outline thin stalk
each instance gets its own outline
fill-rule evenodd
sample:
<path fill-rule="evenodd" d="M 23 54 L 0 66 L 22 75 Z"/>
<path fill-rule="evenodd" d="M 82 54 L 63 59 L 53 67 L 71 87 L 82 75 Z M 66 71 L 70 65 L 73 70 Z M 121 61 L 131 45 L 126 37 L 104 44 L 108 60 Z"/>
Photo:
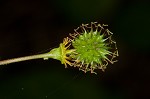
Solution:
<path fill-rule="evenodd" d="M 29 60 L 38 59 L 42 58 L 45 59 L 53 57 L 55 55 L 48 53 L 43 53 L 45 54 L 41 54 L 28 56 L 21 57 L 9 59 L 0 61 L 0 65 L 4 65 L 12 63 L 24 61 Z"/>

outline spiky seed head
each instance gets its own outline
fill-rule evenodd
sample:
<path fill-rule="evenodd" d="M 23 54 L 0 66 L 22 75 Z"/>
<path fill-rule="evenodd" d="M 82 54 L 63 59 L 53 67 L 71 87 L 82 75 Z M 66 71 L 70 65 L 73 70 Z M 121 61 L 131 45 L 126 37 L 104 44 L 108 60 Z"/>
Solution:
<path fill-rule="evenodd" d="M 90 71 L 92 72 L 90 73 L 95 73 L 94 70 L 97 69 L 101 69 L 104 71 L 109 62 L 113 64 L 117 60 L 113 60 L 114 58 L 118 56 L 118 52 L 116 44 L 116 42 L 111 39 L 113 33 L 109 31 L 110 30 L 103 28 L 107 26 L 107 25 L 102 24 L 104 25 L 99 24 L 96 22 L 91 22 L 91 24 L 83 24 L 79 27 L 76 30 L 75 28 L 75 33 L 71 34 L 70 35 L 72 39 L 72 47 L 76 50 L 72 52 L 70 56 L 74 61 L 73 66 L 75 67 L 79 67 L 79 69 L 85 72 Z"/>

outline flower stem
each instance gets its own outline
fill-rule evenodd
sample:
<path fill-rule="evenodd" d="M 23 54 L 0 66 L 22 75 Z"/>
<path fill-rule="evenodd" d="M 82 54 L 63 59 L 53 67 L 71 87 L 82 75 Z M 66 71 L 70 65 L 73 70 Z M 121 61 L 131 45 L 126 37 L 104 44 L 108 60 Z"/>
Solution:
<path fill-rule="evenodd" d="M 45 54 L 41 54 L 28 56 L 21 57 L 10 59 L 0 61 L 0 65 L 4 65 L 12 63 L 24 61 L 28 60 L 39 59 L 41 58 L 45 59 L 52 58 L 54 55 L 50 53 L 43 53 Z"/>

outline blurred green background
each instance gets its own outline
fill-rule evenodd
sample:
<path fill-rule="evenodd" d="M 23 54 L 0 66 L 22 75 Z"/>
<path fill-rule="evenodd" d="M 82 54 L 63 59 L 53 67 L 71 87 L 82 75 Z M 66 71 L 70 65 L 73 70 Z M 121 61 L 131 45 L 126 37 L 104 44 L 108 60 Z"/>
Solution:
<path fill-rule="evenodd" d="M 36 54 L 46 52 L 55 47 L 58 47 L 64 37 L 67 37 L 69 33 L 73 33 L 73 30 L 83 23 L 98 22 L 102 24 L 107 24 L 109 25 L 108 29 L 114 33 L 113 37 L 116 41 L 118 46 L 119 54 L 118 62 L 112 65 L 110 64 L 104 73 L 99 70 L 97 75 L 88 73 L 84 73 L 76 68 L 72 68 L 70 67 L 66 69 L 64 67 L 59 61 L 51 59 L 47 61 L 40 60 L 35 60 L 7 65 L 0 67 L 0 99 L 150 99 L 150 67 L 149 63 L 150 49 L 150 31 L 149 27 L 150 19 L 150 3 L 145 0 L 52 0 L 4 0 L 0 2 L 0 60 L 16 57 Z"/>

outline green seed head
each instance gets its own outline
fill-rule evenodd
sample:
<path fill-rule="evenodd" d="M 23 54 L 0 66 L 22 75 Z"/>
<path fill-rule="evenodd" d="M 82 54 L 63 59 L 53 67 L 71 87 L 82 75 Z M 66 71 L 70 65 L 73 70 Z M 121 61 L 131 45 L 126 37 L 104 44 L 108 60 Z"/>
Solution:
<path fill-rule="evenodd" d="M 96 23 L 97 22 L 92 22 L 90 25 L 86 24 L 85 25 L 83 24 L 78 28 L 76 29 L 74 34 L 70 34 L 70 35 L 73 39 L 72 40 L 72 45 L 75 50 L 70 56 L 74 61 L 73 66 L 78 67 L 80 68 L 78 69 L 85 71 L 83 72 L 91 71 L 91 73 L 95 73 L 94 70 L 97 69 L 102 69 L 103 71 L 105 70 L 107 65 L 108 65 L 108 62 L 112 63 L 116 62 L 113 60 L 117 55 L 118 57 L 118 50 L 117 52 L 116 41 L 115 43 L 112 39 L 111 41 L 112 33 L 107 29 L 103 29 L 105 28 L 103 27 L 107 25 L 101 25 Z"/>
<path fill-rule="evenodd" d="M 93 64 L 97 63 L 101 64 L 102 63 L 102 59 L 106 58 L 106 55 L 110 53 L 108 50 L 108 48 L 103 39 L 103 35 L 99 35 L 100 33 L 96 31 L 95 32 L 91 31 L 88 33 L 86 32 L 81 35 L 73 41 L 72 42 L 73 47 L 76 49 L 76 53 L 79 53 L 75 55 L 74 54 L 74 58 L 75 58 L 85 63 L 86 64 L 93 63 Z"/>

